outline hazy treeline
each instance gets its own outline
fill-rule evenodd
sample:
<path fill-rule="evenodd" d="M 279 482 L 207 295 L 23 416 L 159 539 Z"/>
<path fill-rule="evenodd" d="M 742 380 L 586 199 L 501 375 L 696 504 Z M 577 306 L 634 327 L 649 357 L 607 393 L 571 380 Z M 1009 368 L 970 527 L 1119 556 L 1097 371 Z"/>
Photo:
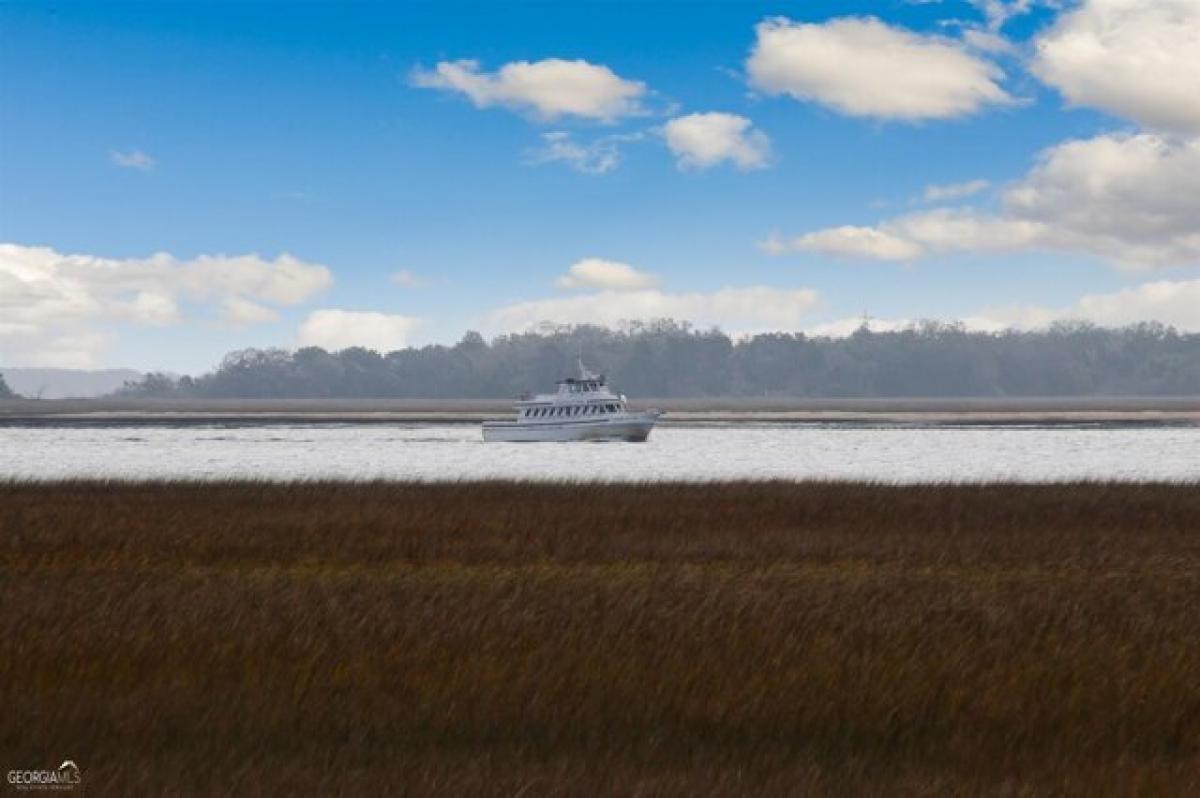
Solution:
<path fill-rule="evenodd" d="M 0 374 L 0 399 L 15 398 L 16 394 L 9 387 L 2 374 Z"/>
<path fill-rule="evenodd" d="M 295 351 L 247 349 L 230 353 L 215 371 L 196 378 L 152 374 L 121 389 L 124 395 L 203 397 L 498 397 L 549 388 L 557 378 L 574 374 L 580 353 L 587 367 L 607 373 L 616 387 L 632 395 L 666 397 L 721 396 L 967 396 L 1176 395 L 1200 393 L 1200 335 L 1182 333 L 1152 322 L 1112 330 L 1083 323 L 1058 323 L 1040 331 L 968 332 L 962 325 L 925 322 L 896 332 L 872 332 L 864 328 L 845 338 L 811 337 L 797 333 L 762 334 L 736 341 L 717 329 L 699 330 L 684 322 L 665 320 L 613 329 L 594 326 L 543 326 L 540 331 L 500 336 L 488 343 L 479 333 L 469 332 L 454 346 L 434 345 L 382 353 L 358 347 L 331 353 L 312 346 Z"/>

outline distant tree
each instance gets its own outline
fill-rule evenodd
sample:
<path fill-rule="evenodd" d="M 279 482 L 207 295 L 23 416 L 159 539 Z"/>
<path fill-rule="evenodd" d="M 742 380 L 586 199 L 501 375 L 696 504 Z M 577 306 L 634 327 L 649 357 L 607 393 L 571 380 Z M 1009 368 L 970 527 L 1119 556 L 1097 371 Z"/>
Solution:
<path fill-rule="evenodd" d="M 20 398 L 18 394 L 11 390 L 4 378 L 3 374 L 0 374 L 0 399 L 9 399 Z"/>
<path fill-rule="evenodd" d="M 114 393 L 118 396 L 137 398 L 164 398 L 179 395 L 182 388 L 190 388 L 190 378 L 183 378 L 189 382 L 177 381 L 169 375 L 159 372 L 153 372 L 145 375 L 139 380 L 133 381 L 126 381 L 123 386 Z"/>
<path fill-rule="evenodd" d="M 969 332 L 964 325 L 923 321 L 893 332 L 873 332 L 865 325 L 844 338 L 810 337 L 797 333 L 766 333 L 735 341 L 718 329 L 698 330 L 688 323 L 663 319 L 624 323 L 613 329 L 593 325 L 567 326 L 546 323 L 529 332 L 498 336 L 490 342 L 471 330 L 454 346 L 434 345 L 382 353 L 356 346 L 335 353 L 311 346 L 294 351 L 246 349 L 229 353 L 215 371 L 192 379 L 153 373 L 121 390 L 125 395 L 225 397 L 502 397 L 551 386 L 556 379 L 574 373 L 578 356 L 592 369 L 607 373 L 624 392 L 643 397 L 761 396 L 889 396 L 1200 395 L 1200 336 L 1151 323 L 1110 330 L 1079 322 L 1060 322 L 1040 331 Z"/>

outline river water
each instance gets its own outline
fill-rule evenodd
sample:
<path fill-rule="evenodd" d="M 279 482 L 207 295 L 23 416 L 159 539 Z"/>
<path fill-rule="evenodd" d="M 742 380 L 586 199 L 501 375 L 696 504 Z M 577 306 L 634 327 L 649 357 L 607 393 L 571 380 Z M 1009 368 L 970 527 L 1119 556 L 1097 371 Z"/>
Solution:
<path fill-rule="evenodd" d="M 361 424 L 0 426 L 0 479 L 87 477 L 123 479 L 145 478 L 372 479 L 464 480 L 487 478 L 630 481 L 745 479 L 857 479 L 889 482 L 1115 480 L 1200 480 L 1200 426 L 957 426 L 915 427 L 845 425 L 732 423 L 726 425 L 660 426 L 645 444 L 483 444 L 478 425 Z"/>

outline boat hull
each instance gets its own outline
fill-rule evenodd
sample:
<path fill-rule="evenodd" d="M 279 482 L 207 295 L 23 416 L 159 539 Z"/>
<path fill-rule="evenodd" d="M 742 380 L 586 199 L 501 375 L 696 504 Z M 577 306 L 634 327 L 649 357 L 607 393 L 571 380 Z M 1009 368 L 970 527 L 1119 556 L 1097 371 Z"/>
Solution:
<path fill-rule="evenodd" d="M 609 441 L 642 442 L 646 441 L 660 414 L 654 410 L 641 413 L 631 413 L 618 418 L 555 422 L 529 422 L 525 423 L 501 421 L 483 423 L 483 441 L 488 442 L 598 442 Z"/>

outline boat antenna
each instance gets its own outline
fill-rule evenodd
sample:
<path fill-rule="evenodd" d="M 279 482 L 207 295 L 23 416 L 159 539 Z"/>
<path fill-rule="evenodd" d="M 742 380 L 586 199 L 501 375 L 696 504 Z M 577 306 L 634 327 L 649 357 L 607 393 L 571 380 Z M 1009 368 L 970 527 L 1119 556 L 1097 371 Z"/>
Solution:
<path fill-rule="evenodd" d="M 580 379 L 586 380 L 591 379 L 595 379 L 596 375 L 590 372 L 584 365 L 582 359 L 582 346 L 580 343 L 577 356 L 577 361 Z"/>

